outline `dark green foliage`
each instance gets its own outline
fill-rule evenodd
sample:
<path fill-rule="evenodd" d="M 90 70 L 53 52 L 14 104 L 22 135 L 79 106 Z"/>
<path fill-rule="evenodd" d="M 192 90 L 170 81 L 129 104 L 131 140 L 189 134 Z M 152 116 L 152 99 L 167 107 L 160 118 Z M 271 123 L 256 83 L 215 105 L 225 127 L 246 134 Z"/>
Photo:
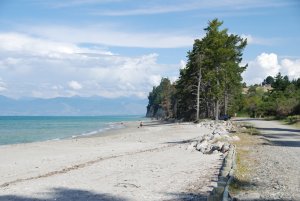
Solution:
<path fill-rule="evenodd" d="M 194 43 L 192 51 L 187 52 L 188 61 L 185 69 L 181 70 L 179 80 L 177 81 L 176 88 L 177 89 L 176 96 L 178 100 L 178 117 L 190 120 L 195 119 L 197 110 L 196 111 L 197 95 L 197 85 L 199 81 L 199 76 L 201 76 L 201 84 L 199 101 L 200 107 L 199 115 L 203 118 L 209 118 L 223 114 L 234 113 L 237 111 L 234 103 L 240 101 L 235 97 L 241 95 L 242 79 L 241 74 L 246 68 L 246 66 L 240 67 L 239 65 L 242 60 L 242 52 L 245 47 L 247 42 L 239 36 L 227 33 L 227 29 L 220 30 L 222 23 L 216 19 L 214 19 L 205 30 L 207 35 L 202 40 L 196 39 Z"/>
<path fill-rule="evenodd" d="M 196 118 L 209 118 L 213 117 L 217 118 L 221 114 L 232 114 L 238 111 L 238 103 L 242 102 L 241 92 L 242 86 L 242 80 L 241 73 L 246 70 L 246 66 L 240 66 L 242 59 L 242 52 L 248 42 L 237 35 L 232 34 L 228 34 L 227 29 L 220 30 L 222 23 L 217 18 L 209 23 L 208 28 L 205 28 L 206 34 L 204 38 L 195 40 L 193 46 L 192 50 L 188 52 L 187 57 L 188 59 L 186 67 L 180 71 L 180 75 L 174 86 L 169 83 L 164 85 L 163 79 L 159 87 L 154 87 L 152 92 L 149 95 L 149 104 L 147 108 L 147 116 L 158 117 L 162 109 L 164 113 L 163 116 L 168 118 L 173 117 L 188 120 L 199 120 Z"/>
<path fill-rule="evenodd" d="M 263 82 L 262 85 L 272 85 L 274 82 L 274 78 L 272 76 L 268 76 Z"/>
<path fill-rule="evenodd" d="M 149 102 L 147 108 L 147 112 L 146 116 L 148 117 L 167 118 L 173 118 L 174 116 L 174 110 L 173 106 L 175 105 L 174 100 L 175 87 L 171 83 L 169 79 L 167 78 L 162 78 L 162 79 L 159 86 L 153 88 L 152 92 L 150 92 L 148 98 Z"/>
<path fill-rule="evenodd" d="M 279 73 L 274 77 L 269 76 L 264 80 L 273 80 L 271 84 L 272 88 L 271 90 L 267 90 L 262 86 L 255 85 L 248 88 L 248 93 L 244 95 L 245 100 L 246 100 L 241 110 L 242 111 L 247 111 L 249 115 L 253 117 L 264 116 L 275 116 L 279 118 L 286 117 L 290 115 L 295 115 L 300 114 L 300 78 L 296 80 L 290 81 L 287 76 L 283 76 Z"/>

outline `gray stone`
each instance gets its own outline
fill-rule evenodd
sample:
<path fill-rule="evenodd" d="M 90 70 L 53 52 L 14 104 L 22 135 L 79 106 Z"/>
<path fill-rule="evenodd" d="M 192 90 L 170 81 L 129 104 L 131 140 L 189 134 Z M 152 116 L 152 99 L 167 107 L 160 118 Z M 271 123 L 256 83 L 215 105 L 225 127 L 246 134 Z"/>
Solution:
<path fill-rule="evenodd" d="M 198 146 L 197 145 L 197 142 L 195 141 L 193 141 L 190 145 L 194 147 Z"/>
<path fill-rule="evenodd" d="M 187 150 L 194 150 L 195 148 L 191 143 L 189 146 L 188 144 Z"/>
<path fill-rule="evenodd" d="M 214 150 L 213 153 L 214 154 L 218 154 L 220 152 L 218 150 Z"/>
<path fill-rule="evenodd" d="M 219 143 L 216 143 L 211 145 L 212 147 L 212 151 L 216 151 L 214 150 L 219 151 L 220 151 L 222 147 L 222 144 L 221 147 Z"/>
<path fill-rule="evenodd" d="M 206 149 L 207 145 L 208 147 L 208 142 L 206 140 L 202 141 L 202 142 L 197 144 L 196 149 L 197 150 L 203 152 L 200 150 L 205 149 Z"/>
<path fill-rule="evenodd" d="M 208 141 L 214 136 L 211 134 L 207 134 L 209 135 L 204 136 L 204 139 Z"/>
<path fill-rule="evenodd" d="M 229 143 L 226 142 L 226 144 L 225 142 L 221 150 L 222 152 L 223 153 L 224 153 L 228 151 L 230 147 Z"/>
<path fill-rule="evenodd" d="M 219 135 L 218 133 L 214 135 L 213 139 L 217 141 L 217 140 L 221 139 L 220 133 Z"/>

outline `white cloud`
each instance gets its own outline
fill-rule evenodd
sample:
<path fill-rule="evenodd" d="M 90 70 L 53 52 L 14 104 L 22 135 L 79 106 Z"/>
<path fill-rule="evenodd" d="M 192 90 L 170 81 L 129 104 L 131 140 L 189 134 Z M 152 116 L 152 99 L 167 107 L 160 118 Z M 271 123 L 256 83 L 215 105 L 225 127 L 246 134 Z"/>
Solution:
<path fill-rule="evenodd" d="M 258 55 L 254 61 L 252 61 L 248 62 L 248 66 L 247 70 L 243 73 L 244 81 L 245 81 L 249 84 L 258 84 L 262 82 L 267 76 L 275 76 L 280 71 L 283 75 L 287 75 L 291 79 L 299 78 L 300 76 L 300 59 L 291 59 L 285 58 L 280 60 L 277 55 L 278 54 L 272 53 L 263 53 L 259 55 Z"/>
<path fill-rule="evenodd" d="M 158 48 L 168 48 L 189 47 L 192 45 L 195 38 L 199 37 L 198 34 L 193 35 L 187 32 L 170 30 L 172 31 L 154 32 L 146 32 L 128 31 L 128 27 L 117 26 L 107 25 L 86 25 L 83 27 L 78 27 L 74 26 L 72 27 L 64 26 L 40 25 L 32 26 L 28 25 L 24 27 L 17 28 L 28 34 L 35 35 L 48 40 L 57 41 L 62 41 L 66 43 L 74 44 L 87 43 L 105 45 L 111 46 L 128 47 Z"/>
<path fill-rule="evenodd" d="M 276 75 L 279 71 L 281 67 L 278 62 L 278 58 L 276 54 L 272 53 L 269 54 L 265 53 L 260 54 L 262 55 L 257 56 L 256 61 L 257 65 L 259 66 L 266 72 L 270 75 L 272 76 Z"/>
<path fill-rule="evenodd" d="M 300 59 L 290 60 L 292 59 L 283 59 L 280 64 L 281 64 L 283 71 L 283 73 L 288 75 L 289 77 L 293 79 L 298 78 L 300 77 Z"/>
<path fill-rule="evenodd" d="M 0 50 L 3 51 L 24 54 L 24 52 L 32 56 L 39 55 L 45 55 L 49 57 L 58 57 L 63 54 L 86 53 L 84 52 L 103 54 L 111 54 L 111 52 L 92 49 L 88 49 L 79 47 L 71 43 L 61 42 L 57 42 L 52 40 L 33 37 L 23 34 L 12 32 L 7 33 L 0 33 Z M 17 60 L 14 58 L 9 58 L 11 62 L 15 62 Z"/>
<path fill-rule="evenodd" d="M 68 85 L 71 89 L 75 90 L 79 90 L 82 89 L 82 85 L 78 82 L 76 81 L 70 81 L 69 83 L 68 81 Z"/>
<path fill-rule="evenodd" d="M 0 77 L 0 92 L 8 90 L 7 89 L 7 87 L 5 81 L 4 83 Z"/>
<path fill-rule="evenodd" d="M 153 0 L 150 2 L 146 2 L 142 1 L 142 3 L 138 2 L 134 2 L 133 6 L 127 7 L 124 9 L 103 9 L 99 8 L 90 13 L 95 15 L 112 16 L 120 16 L 143 15 L 149 15 L 169 13 L 179 12 L 183 12 L 195 10 L 204 10 L 213 8 L 218 10 L 219 12 L 223 10 L 227 10 L 236 11 L 254 8 L 275 7 L 289 5 L 293 3 L 289 2 L 281 2 L 271 1 L 273 2 L 254 0 L 251 1 L 247 0 L 234 1 L 222 0 L 216 1 L 206 0 L 202 1 L 196 0 L 192 0 L 178 1 L 174 0 L 170 1 L 165 1 Z M 96 1 L 92 3 L 100 3 Z"/>
<path fill-rule="evenodd" d="M 251 45 L 269 45 L 267 46 L 273 45 L 277 43 L 281 43 L 279 42 L 283 40 L 279 38 L 269 38 L 255 37 L 250 34 L 241 34 L 241 36 L 243 39 L 247 39 L 247 43 Z"/>
<path fill-rule="evenodd" d="M 2 92 L 5 95 L 15 97 L 30 96 L 48 98 L 62 96 L 72 96 L 76 95 L 85 96 L 91 96 L 95 95 L 112 98 L 124 96 L 133 96 L 146 98 L 153 85 L 159 84 L 161 77 L 171 76 L 176 77 L 181 64 L 167 65 L 157 63 L 158 54 L 153 53 L 136 57 L 126 57 L 101 50 L 96 50 L 92 48 L 83 48 L 71 43 L 62 43 L 51 40 L 41 39 L 36 39 L 27 35 L 2 33 L 0 37 L 0 74 L 5 80 L 10 89 Z M 3 36 L 14 38 L 19 42 L 11 46 L 7 43 L 3 43 Z M 64 51 L 65 46 L 69 51 Z M 59 48 L 53 48 L 57 45 Z"/>
<path fill-rule="evenodd" d="M 180 60 L 180 69 L 182 69 L 186 68 L 186 66 L 187 62 L 183 60 Z"/>

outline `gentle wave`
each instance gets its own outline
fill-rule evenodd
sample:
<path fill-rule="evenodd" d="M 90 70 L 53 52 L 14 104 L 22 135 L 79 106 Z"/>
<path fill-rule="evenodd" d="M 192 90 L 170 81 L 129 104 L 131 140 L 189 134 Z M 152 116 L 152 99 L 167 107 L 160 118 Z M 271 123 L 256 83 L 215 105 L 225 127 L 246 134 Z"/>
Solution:
<path fill-rule="evenodd" d="M 102 128 L 94 131 L 89 132 L 85 132 L 79 135 L 73 136 L 71 137 L 74 138 L 82 136 L 89 136 L 94 135 L 105 132 L 106 131 L 114 129 L 118 129 L 125 128 L 125 126 L 118 122 L 109 122 L 108 124 L 107 122 L 107 127 Z"/>
<path fill-rule="evenodd" d="M 82 136 L 87 136 L 102 133 L 108 130 L 113 129 L 118 129 L 126 127 L 122 122 L 133 121 L 138 121 L 144 118 L 140 116 L 100 116 L 90 117 L 92 116 L 84 117 L 44 117 L 46 116 L 40 117 L 18 117 L 20 116 L 12 117 L 5 117 L 1 116 L 0 119 L 0 145 L 17 144 L 43 141 L 54 140 L 58 140 L 74 138 Z"/>

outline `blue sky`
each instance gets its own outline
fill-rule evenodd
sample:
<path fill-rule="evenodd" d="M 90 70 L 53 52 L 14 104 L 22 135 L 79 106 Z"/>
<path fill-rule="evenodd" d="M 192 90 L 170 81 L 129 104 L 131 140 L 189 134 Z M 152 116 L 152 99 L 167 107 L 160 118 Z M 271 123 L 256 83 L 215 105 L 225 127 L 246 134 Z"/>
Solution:
<path fill-rule="evenodd" d="M 178 76 L 179 69 L 184 67 L 186 60 L 186 52 L 191 49 L 194 39 L 203 37 L 208 21 L 217 18 L 224 21 L 223 27 L 228 28 L 230 33 L 238 34 L 248 39 L 248 45 L 244 52 L 243 62 L 249 65 L 248 70 L 243 74 L 244 80 L 249 84 L 260 82 L 268 75 L 276 75 L 279 71 L 293 78 L 298 78 L 300 74 L 300 2 L 295 0 L 268 0 L 264 1 L 256 0 L 243 0 L 239 1 L 227 0 L 166 0 L 162 1 L 154 0 L 145 1 L 123 0 L 16 0 L 1 0 L 0 5 L 0 94 L 15 98 L 26 97 L 35 97 L 48 98 L 62 96 L 100 96 L 112 98 L 127 96 L 142 98 L 146 98 L 153 85 L 158 84 L 161 78 L 167 76 L 174 81 Z"/>

